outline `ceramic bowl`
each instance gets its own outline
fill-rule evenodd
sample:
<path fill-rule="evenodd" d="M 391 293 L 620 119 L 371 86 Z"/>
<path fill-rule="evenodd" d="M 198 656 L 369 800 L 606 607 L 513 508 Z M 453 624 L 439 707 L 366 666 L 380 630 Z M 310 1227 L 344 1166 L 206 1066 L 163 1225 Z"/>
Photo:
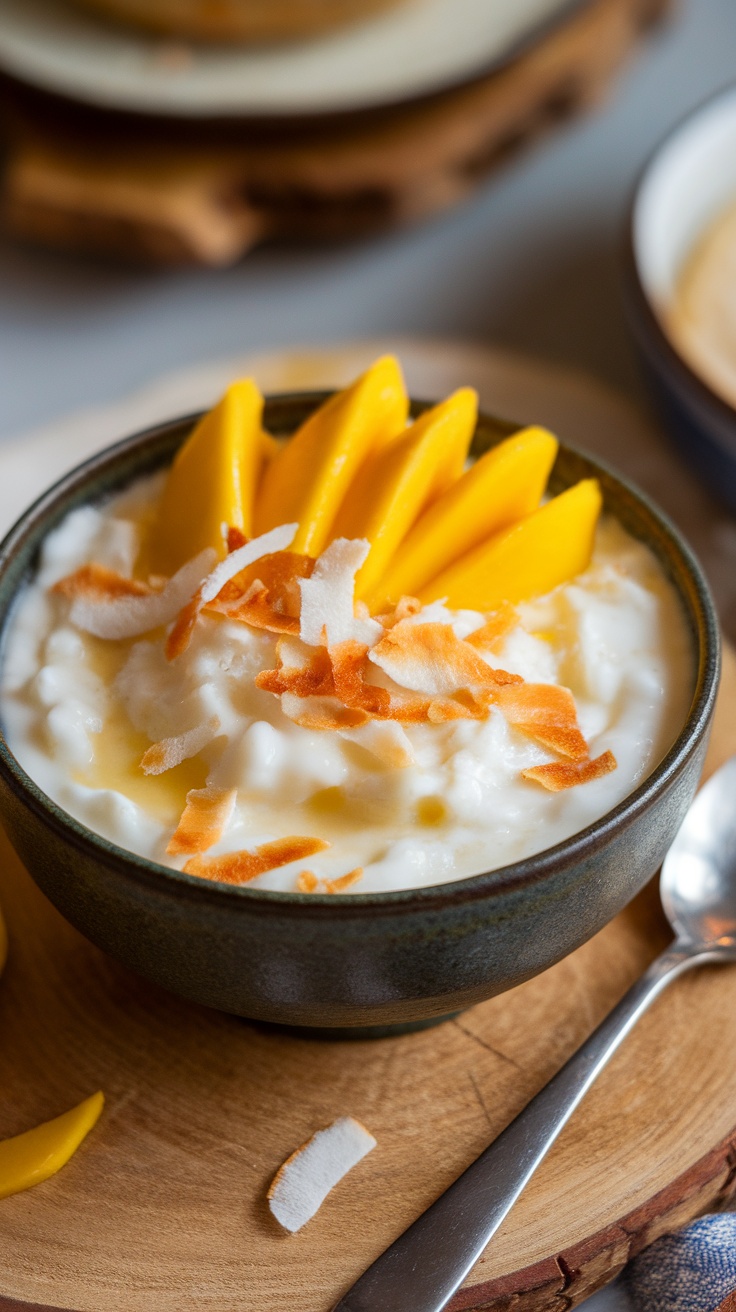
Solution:
<path fill-rule="evenodd" d="M 703 761 L 719 675 L 718 628 L 709 592 L 698 565 L 677 533 L 640 494 L 588 457 L 563 446 L 552 475 L 555 490 L 593 474 L 601 480 L 607 507 L 635 537 L 645 540 L 663 564 L 680 597 L 692 637 L 694 677 L 691 709 L 676 741 L 658 767 L 623 803 L 571 839 L 519 863 L 452 883 L 409 891 L 335 897 L 271 892 L 206 882 L 130 854 L 88 830 L 51 801 L 22 770 L 2 734 L 0 738 L 0 808 L 9 836 L 36 883 L 68 920 L 92 941 L 137 972 L 183 996 L 241 1016 L 282 1024 L 355 1032 L 427 1022 L 506 990 L 552 965 L 601 929 L 655 873 L 694 794 Z M 136 478 L 168 463 L 196 420 L 190 417 L 146 431 L 102 452 L 63 479 L 22 516 L 0 549 L 0 644 L 7 630 L 15 597 L 34 569 L 42 539 L 73 507 L 105 497 Z M 276 434 L 290 434 L 325 395 L 311 393 L 272 398 L 266 404 L 265 425 Z M 500 438 L 499 425 L 481 416 L 473 447 L 477 455 Z"/>
<path fill-rule="evenodd" d="M 628 313 L 651 389 L 671 437 L 713 492 L 736 512 L 736 409 L 714 391 L 672 344 L 665 327 L 663 311 L 671 303 L 679 271 L 697 239 L 717 215 L 736 200 L 736 87 L 730 87 L 700 107 L 673 130 L 652 156 L 637 185 L 629 217 L 626 281 Z"/>

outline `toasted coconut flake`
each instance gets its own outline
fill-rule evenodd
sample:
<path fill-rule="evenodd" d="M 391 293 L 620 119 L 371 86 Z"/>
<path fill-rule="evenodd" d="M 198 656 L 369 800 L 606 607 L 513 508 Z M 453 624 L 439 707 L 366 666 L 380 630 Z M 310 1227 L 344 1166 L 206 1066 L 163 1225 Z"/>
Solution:
<path fill-rule="evenodd" d="M 286 631 L 284 620 L 297 623 L 287 631 L 299 632 L 298 622 L 301 604 L 300 579 L 310 577 L 316 563 L 313 557 L 290 551 L 282 551 L 268 554 L 242 572 L 223 587 L 217 599 L 210 604 L 213 609 L 221 610 L 233 618 L 251 622 L 247 615 L 241 615 L 241 606 L 251 600 L 259 598 L 263 604 L 265 594 L 274 622 L 272 626 L 274 631 Z"/>
<path fill-rule="evenodd" d="M 407 595 L 400 599 L 393 611 L 382 614 L 376 617 L 385 629 L 391 628 L 403 620 L 419 613 L 422 608 L 422 602 L 417 598 Z"/>
<path fill-rule="evenodd" d="M 227 600 L 233 600 L 227 596 L 228 586 L 234 578 L 255 561 L 280 549 L 279 543 L 290 544 L 297 526 L 293 525 L 284 525 L 245 543 L 237 548 L 216 566 L 206 577 L 196 592 L 179 613 L 174 626 L 166 641 L 165 653 L 168 660 L 175 660 L 187 650 L 201 611 L 208 606 L 217 609 L 222 607 L 212 607 L 212 603 L 224 592 Z"/>
<path fill-rule="evenodd" d="M 339 894 L 345 892 L 362 878 L 363 874 L 363 867 L 358 867 L 344 875 L 334 879 L 325 879 L 323 882 L 325 887 L 325 891 L 329 894 Z"/>
<path fill-rule="evenodd" d="M 201 597 L 203 605 L 211 602 L 228 582 L 256 561 L 269 554 L 284 550 L 290 546 L 298 527 L 297 523 L 279 526 L 239 547 L 218 563 L 201 585 Z"/>
<path fill-rule="evenodd" d="M 373 755 L 384 765 L 391 769 L 403 769 L 415 763 L 415 757 L 410 741 L 401 725 L 390 720 L 384 721 L 373 720 L 363 726 L 353 730 L 348 729 L 340 731 L 342 737 L 356 744 Z"/>
<path fill-rule="evenodd" d="M 365 540 L 339 538 L 332 542 L 316 561 L 311 577 L 300 580 L 301 600 L 300 633 L 303 641 L 312 646 L 326 645 L 330 647 L 352 638 L 369 646 L 380 636 L 383 628 L 374 620 L 357 618 L 354 612 L 354 591 L 356 574 L 368 555 L 370 544 Z"/>
<path fill-rule="evenodd" d="M 324 840 L 308 837 L 291 836 L 260 845 L 252 852 L 244 850 L 213 857 L 194 856 L 184 866 L 185 873 L 216 881 L 237 885 L 244 884 L 263 874 L 292 862 L 305 859 L 328 848 L 330 844 Z"/>
<path fill-rule="evenodd" d="M 164 773 L 196 755 L 213 740 L 220 728 L 220 720 L 215 716 L 206 722 L 178 736 L 166 738 L 151 746 L 144 754 L 140 763 L 143 772 L 148 775 L 159 775 Z"/>
<path fill-rule="evenodd" d="M 300 580 L 311 577 L 316 563 L 313 557 L 300 553 L 289 551 L 282 551 L 270 555 L 258 562 L 258 574 L 273 606 L 282 613 L 298 618 L 301 606 Z"/>
<path fill-rule="evenodd" d="M 539 783 L 549 791 L 556 792 L 599 779 L 617 768 L 617 763 L 614 754 L 609 750 L 593 760 L 579 761 L 564 761 L 552 762 L 527 769 L 522 772 L 522 778 Z"/>
<path fill-rule="evenodd" d="M 73 601 L 70 614 L 71 622 L 81 629 L 103 639 L 117 640 L 138 636 L 171 622 L 187 602 L 211 569 L 216 556 L 213 549 L 208 548 L 187 563 L 171 578 L 162 591 L 135 595 L 117 596 L 112 601 L 79 596 Z"/>
<path fill-rule="evenodd" d="M 152 590 L 150 586 L 142 582 L 124 576 L 99 564 L 91 563 L 81 567 L 71 574 L 59 580 L 50 590 L 71 600 L 79 599 L 109 601 L 117 598 L 148 595 Z"/>
<path fill-rule="evenodd" d="M 281 697 L 282 709 L 287 718 L 301 727 L 317 731 L 333 731 L 348 728 L 354 728 L 367 723 L 370 718 L 366 711 L 345 707 L 335 698 L 313 696 L 302 698 L 291 693 L 284 693 Z"/>
<path fill-rule="evenodd" d="M 308 648 L 299 641 L 281 639 L 277 645 L 276 653 L 279 663 L 278 669 L 262 671 L 255 678 L 255 685 L 265 691 L 279 695 L 289 693 L 301 698 L 316 696 L 332 696 L 335 692 L 332 667 L 327 650 L 320 648 Z"/>
<path fill-rule="evenodd" d="M 233 812 L 237 795 L 237 789 L 222 789 L 208 787 L 200 790 L 190 790 L 187 795 L 185 807 L 176 830 L 169 841 L 166 850 L 169 855 L 188 855 L 205 852 L 221 839 Z"/>
<path fill-rule="evenodd" d="M 167 660 L 172 661 L 184 653 L 188 647 L 202 607 L 201 592 L 198 588 L 193 596 L 181 610 L 176 618 L 175 622 L 167 636 L 164 646 L 164 652 Z"/>
<path fill-rule="evenodd" d="M 312 893 L 316 891 L 319 885 L 319 881 L 316 875 L 311 871 L 306 870 L 301 871 L 297 879 L 297 891 L 304 894 Z"/>
<path fill-rule="evenodd" d="M 509 682 L 521 682 L 520 677 L 495 670 L 485 662 L 473 648 L 455 635 L 451 625 L 436 622 L 418 623 L 403 620 L 387 631 L 369 654 L 369 659 L 401 687 L 432 696 L 448 697 L 461 689 L 478 690 Z"/>
<path fill-rule="evenodd" d="M 428 704 L 426 717 L 429 722 L 437 724 L 450 722 L 459 719 L 486 719 L 489 714 L 489 705 L 485 702 L 473 699 L 462 701 L 458 698 L 434 698 Z"/>
<path fill-rule="evenodd" d="M 518 614 L 515 607 L 510 602 L 504 602 L 494 614 L 488 617 L 485 623 L 466 637 L 465 641 L 478 650 L 492 652 L 496 651 L 503 640 L 518 624 Z"/>
<path fill-rule="evenodd" d="M 260 580 L 255 580 L 242 600 L 220 607 L 213 603 L 212 608 L 219 610 L 230 619 L 260 629 L 276 633 L 299 634 L 299 619 L 278 611 L 272 603 L 267 589 Z"/>
<path fill-rule="evenodd" d="M 498 695 L 498 704 L 509 723 L 539 744 L 575 761 L 585 761 L 589 754 L 588 746 L 579 726 L 574 698 L 569 689 L 553 684 L 526 684 L 501 689 Z"/>
<path fill-rule="evenodd" d="M 321 892 L 331 895 L 338 895 L 344 892 L 362 878 L 363 868 L 359 867 L 336 879 L 329 879 L 325 878 L 321 880 L 311 871 L 307 870 L 300 872 L 297 881 L 297 891 L 306 894 Z"/>
<path fill-rule="evenodd" d="M 367 647 L 354 639 L 348 639 L 330 648 L 329 653 L 335 692 L 338 699 L 344 706 L 359 709 L 371 715 L 384 716 L 390 714 L 391 698 L 389 692 L 377 685 L 368 683 L 365 679 Z"/>
<path fill-rule="evenodd" d="M 267 555 L 227 584 L 209 608 L 220 611 L 233 620 L 276 633 L 298 634 L 301 599 L 299 580 L 310 577 L 316 561 L 310 556 L 288 551 L 283 551 Z"/>
<path fill-rule="evenodd" d="M 394 618 L 397 623 L 404 619 L 408 618 L 419 613 L 422 608 L 422 603 L 417 597 L 406 595 L 399 599 L 394 612 Z"/>
<path fill-rule="evenodd" d="M 293 1233 L 301 1229 L 317 1212 L 327 1196 L 345 1175 L 368 1153 L 376 1146 L 376 1140 L 358 1120 L 345 1115 L 325 1129 L 317 1132 L 282 1164 L 273 1179 L 267 1195 L 271 1212 L 284 1228 Z"/>

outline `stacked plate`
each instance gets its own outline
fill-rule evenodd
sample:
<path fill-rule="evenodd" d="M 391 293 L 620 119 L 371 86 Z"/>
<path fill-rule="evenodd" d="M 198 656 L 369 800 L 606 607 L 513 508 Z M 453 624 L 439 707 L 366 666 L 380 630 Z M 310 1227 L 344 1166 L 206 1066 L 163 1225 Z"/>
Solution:
<path fill-rule="evenodd" d="M 0 67 L 12 75 L 39 88 L 94 105 L 131 112 L 205 118 L 214 116 L 263 117 L 342 113 L 400 103 L 453 87 L 505 63 L 570 11 L 581 6 L 581 0 L 413 0 L 385 0 L 379 12 L 308 38 L 267 45 L 194 43 L 105 20 L 102 10 L 126 6 L 95 0 L 100 13 L 65 0 L 4 0 L 0 28 Z M 205 12 L 229 7 L 199 5 Z M 325 0 L 311 0 L 316 11 L 322 8 Z"/>
<path fill-rule="evenodd" d="M 7 123 L 9 164 L 0 183 L 0 207 L 15 234 L 51 245 L 166 263 L 226 265 L 271 235 L 332 240 L 417 221 L 465 200 L 509 154 L 599 98 L 651 19 L 667 10 L 672 0 L 3 0 L 0 29 L 0 119 Z M 281 31 L 282 40 L 239 42 L 232 34 L 254 18 Z M 229 41 L 202 40 L 228 29 Z M 119 20 L 136 14 L 139 27 Z M 289 18 L 292 39 L 282 39 Z"/>

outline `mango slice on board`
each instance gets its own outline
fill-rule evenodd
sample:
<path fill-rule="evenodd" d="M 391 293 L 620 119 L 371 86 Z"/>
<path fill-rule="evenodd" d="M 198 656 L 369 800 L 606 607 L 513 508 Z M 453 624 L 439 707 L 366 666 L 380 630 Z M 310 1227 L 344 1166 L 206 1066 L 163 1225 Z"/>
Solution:
<path fill-rule="evenodd" d="M 488 537 L 531 513 L 540 503 L 558 448 L 557 439 L 546 430 L 536 426 L 523 429 L 484 454 L 440 497 L 429 506 L 410 530 L 383 576 L 367 592 L 365 599 L 375 614 L 406 595 L 414 595 L 442 570 Z"/>
<path fill-rule="evenodd" d="M 392 356 L 379 359 L 349 387 L 337 393 L 311 415 L 267 467 L 259 493 L 255 516 L 255 531 L 260 534 L 280 524 L 298 522 L 299 528 L 292 547 L 293 551 L 317 556 L 328 543 L 332 526 L 346 492 L 370 451 L 390 441 L 404 430 L 408 411 L 408 402 L 399 364 Z"/>
<path fill-rule="evenodd" d="M 359 470 L 341 505 L 330 537 L 366 538 L 372 544 L 369 554 L 357 577 L 356 597 L 363 597 L 380 578 L 405 535 L 429 501 L 443 493 L 461 474 L 477 418 L 477 394 L 467 387 L 458 391 L 438 405 L 423 413 L 401 436 L 370 455 Z"/>
<path fill-rule="evenodd" d="M 206 547 L 212 547 L 224 556 L 222 525 L 237 527 L 249 537 L 252 533 L 253 508 L 257 484 L 266 456 L 266 443 L 261 425 L 263 397 L 253 380 L 245 379 L 232 384 L 215 407 L 205 415 L 179 451 L 170 470 L 148 546 L 147 559 L 151 572 L 171 575 L 184 563 Z"/>
<path fill-rule="evenodd" d="M 0 1143 L 0 1198 L 7 1197 L 40 1183 L 56 1173 L 67 1163 L 99 1118 L 104 1104 L 104 1095 L 98 1092 L 70 1111 L 33 1129 Z"/>
<path fill-rule="evenodd" d="M 586 479 L 568 489 L 519 522 L 482 543 L 444 571 L 418 592 L 423 603 L 446 597 L 450 607 L 490 611 L 504 601 L 515 603 L 545 594 L 585 570 L 590 563 L 596 526 L 603 501 L 597 479 Z"/>

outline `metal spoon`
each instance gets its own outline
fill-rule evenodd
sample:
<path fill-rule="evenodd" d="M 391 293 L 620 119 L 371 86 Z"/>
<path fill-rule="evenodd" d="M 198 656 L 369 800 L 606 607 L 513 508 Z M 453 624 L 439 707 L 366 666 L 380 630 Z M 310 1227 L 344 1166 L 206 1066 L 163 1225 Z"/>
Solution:
<path fill-rule="evenodd" d="M 736 755 L 714 775 L 697 796 L 665 860 L 660 885 L 662 904 L 676 937 L 573 1056 L 472 1165 L 368 1269 L 337 1304 L 332 1312 L 441 1312 L 474 1265 L 593 1082 L 646 1009 L 672 980 L 697 964 L 736 962 Z"/>

